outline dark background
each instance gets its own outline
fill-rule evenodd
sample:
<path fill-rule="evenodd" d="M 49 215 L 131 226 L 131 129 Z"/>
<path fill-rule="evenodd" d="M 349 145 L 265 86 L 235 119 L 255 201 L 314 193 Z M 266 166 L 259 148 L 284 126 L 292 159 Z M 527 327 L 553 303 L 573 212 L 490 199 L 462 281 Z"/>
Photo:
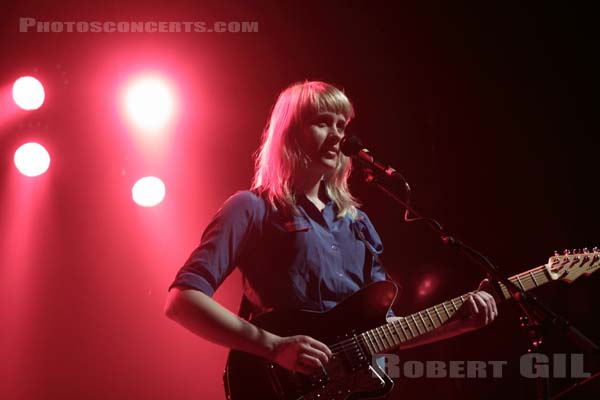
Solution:
<path fill-rule="evenodd" d="M 277 93 L 291 82 L 307 79 L 325 80 L 343 87 L 356 106 L 357 117 L 350 126 L 377 155 L 399 169 L 411 183 L 415 207 L 440 221 L 449 231 L 490 257 L 507 276 L 544 264 L 554 250 L 599 246 L 597 227 L 598 144 L 593 89 L 598 71 L 591 63 L 599 41 L 592 8 L 570 5 L 415 5 L 374 2 L 146 2 L 142 4 L 27 1 L 3 5 L 0 80 L 3 97 L 15 78 L 23 74 L 37 75 L 46 86 L 47 100 L 42 109 L 0 121 L 0 377 L 0 397 L 8 399 L 101 398 L 219 398 L 226 351 L 189 334 L 162 315 L 167 287 L 218 206 L 234 191 L 248 187 L 252 173 L 252 155 Z M 424 225 L 402 223 L 401 214 L 385 196 L 364 185 L 357 173 L 351 184 L 384 240 L 387 270 L 404 289 L 395 307 L 397 314 L 408 314 L 475 288 L 483 274 L 472 262 L 447 247 Z M 504 304 L 498 320 L 483 330 L 401 354 L 404 360 L 507 360 L 502 379 L 400 379 L 392 397 L 425 395 L 446 398 L 534 398 L 536 382 L 519 376 L 519 357 L 527 352 L 528 341 L 518 322 L 519 313 L 514 304 Z M 145 68 L 160 71 L 174 82 L 180 97 L 179 115 L 166 145 L 150 150 L 135 140 L 121 120 L 117 98 L 119 88 L 129 75 Z M 259 21 L 259 33 L 18 33 L 19 17 L 53 20 Z M 565 317 L 596 342 L 600 342 L 600 328 L 594 319 L 600 274 L 568 283 L 554 283 L 535 291 L 540 300 Z M 18 175 L 11 161 L 16 147 L 32 138 L 48 147 L 53 161 L 48 173 L 34 180 Z M 131 202 L 129 189 L 138 177 L 158 174 L 167 184 L 167 199 L 158 207 L 143 210 Z M 234 273 L 215 298 L 236 311 L 240 293 L 240 276 Z M 580 350 L 554 334 L 545 341 L 548 353 L 572 353 Z M 554 379 L 554 394 L 574 382 L 570 379 Z M 580 397 L 600 392 L 597 383 L 579 392 Z M 596 372 L 599 364 L 588 357 L 585 371 Z M 426 279 L 433 284 L 419 296 Z"/>

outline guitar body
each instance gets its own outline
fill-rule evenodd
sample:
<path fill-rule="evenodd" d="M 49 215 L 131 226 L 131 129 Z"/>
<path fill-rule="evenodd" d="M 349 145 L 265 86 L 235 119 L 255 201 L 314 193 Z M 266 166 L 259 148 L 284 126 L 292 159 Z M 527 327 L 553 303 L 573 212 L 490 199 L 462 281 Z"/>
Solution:
<path fill-rule="evenodd" d="M 251 321 L 256 325 L 281 336 L 305 335 L 310 336 L 328 345 L 334 355 L 323 369 L 310 377 L 289 371 L 268 360 L 238 351 L 230 352 L 224 376 L 226 394 L 230 400 L 258 399 L 265 400 L 336 400 L 378 398 L 386 396 L 392 390 L 393 382 L 372 360 L 372 355 L 396 349 L 401 343 L 411 340 L 444 324 L 464 304 L 469 293 L 407 316 L 398 318 L 387 324 L 386 316 L 399 290 L 393 282 L 383 281 L 370 284 L 350 296 L 329 311 L 321 312 L 297 310 L 287 311 L 281 310 L 263 314 Z M 600 249 L 595 248 L 590 252 L 588 248 L 550 257 L 547 264 L 508 278 L 514 288 L 526 291 L 556 280 L 572 282 L 582 275 L 589 275 L 600 268 Z M 500 281 L 494 297 L 497 303 L 512 298 L 511 291 Z"/>
<path fill-rule="evenodd" d="M 281 336 L 308 335 L 328 345 L 334 352 L 334 356 L 323 370 L 310 377 L 287 370 L 270 361 L 257 356 L 233 350 L 229 354 L 224 379 L 226 393 L 230 400 L 256 399 L 269 400 L 328 399 L 326 400 L 376 398 L 384 396 L 390 392 L 394 382 L 373 362 L 368 352 L 356 339 L 355 334 L 371 329 L 386 323 L 386 316 L 397 294 L 398 289 L 395 284 L 389 281 L 371 283 L 349 297 L 330 310 L 321 312 L 299 310 L 283 311 L 275 311 L 263 314 L 252 320 L 255 325 Z"/>

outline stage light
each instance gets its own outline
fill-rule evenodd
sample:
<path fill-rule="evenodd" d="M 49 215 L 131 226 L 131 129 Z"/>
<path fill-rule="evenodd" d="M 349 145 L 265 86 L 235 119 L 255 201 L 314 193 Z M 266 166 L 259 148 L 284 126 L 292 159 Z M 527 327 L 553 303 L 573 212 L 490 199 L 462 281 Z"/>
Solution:
<path fill-rule="evenodd" d="M 46 149 L 40 144 L 33 142 L 29 142 L 19 147 L 14 154 L 14 163 L 17 169 L 24 175 L 31 177 L 37 176 L 43 174 L 48 170 L 50 163 L 50 156 Z"/>
<path fill-rule="evenodd" d="M 155 131 L 165 127 L 173 113 L 174 107 L 174 97 L 171 89 L 167 83 L 161 78 L 154 76 L 143 76 L 132 81 L 125 90 L 125 107 L 129 120 L 139 128 L 145 131 Z"/>
<path fill-rule="evenodd" d="M 19 107 L 25 110 L 36 110 L 43 104 L 45 97 L 45 93 L 44 88 L 40 81 L 33 77 L 29 76 L 25 76 L 18 79 L 14 82 L 12 90 L 13 99 Z"/>
<path fill-rule="evenodd" d="M 440 281 L 439 277 L 435 273 L 430 273 L 423 277 L 417 289 L 417 293 L 419 298 L 424 298 L 428 297 L 434 293 L 438 289 Z"/>
<path fill-rule="evenodd" d="M 164 199 L 166 190 L 164 184 L 161 179 L 151 176 L 140 178 L 133 186 L 132 189 L 132 197 L 135 203 L 144 207 L 152 207 L 161 203 Z"/>

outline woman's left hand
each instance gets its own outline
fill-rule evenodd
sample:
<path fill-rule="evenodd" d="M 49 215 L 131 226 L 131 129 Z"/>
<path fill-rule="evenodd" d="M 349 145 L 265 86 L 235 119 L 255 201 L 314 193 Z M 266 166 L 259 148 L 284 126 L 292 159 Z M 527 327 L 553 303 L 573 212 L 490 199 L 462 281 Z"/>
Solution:
<path fill-rule="evenodd" d="M 490 289 L 490 284 L 488 280 L 484 279 L 479 286 L 478 290 L 468 295 L 465 303 L 458 311 L 457 316 L 463 331 L 465 332 L 481 328 L 489 324 L 497 317 L 498 313 L 496 302 L 493 296 L 484 289 Z"/>

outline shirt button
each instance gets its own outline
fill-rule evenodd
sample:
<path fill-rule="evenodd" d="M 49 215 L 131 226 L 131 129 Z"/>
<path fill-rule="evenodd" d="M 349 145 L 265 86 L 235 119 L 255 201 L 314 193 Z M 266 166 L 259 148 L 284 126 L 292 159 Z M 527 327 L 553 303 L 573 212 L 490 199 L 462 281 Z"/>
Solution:
<path fill-rule="evenodd" d="M 338 247 L 334 244 L 331 245 L 332 250 L 337 251 L 338 249 Z"/>

